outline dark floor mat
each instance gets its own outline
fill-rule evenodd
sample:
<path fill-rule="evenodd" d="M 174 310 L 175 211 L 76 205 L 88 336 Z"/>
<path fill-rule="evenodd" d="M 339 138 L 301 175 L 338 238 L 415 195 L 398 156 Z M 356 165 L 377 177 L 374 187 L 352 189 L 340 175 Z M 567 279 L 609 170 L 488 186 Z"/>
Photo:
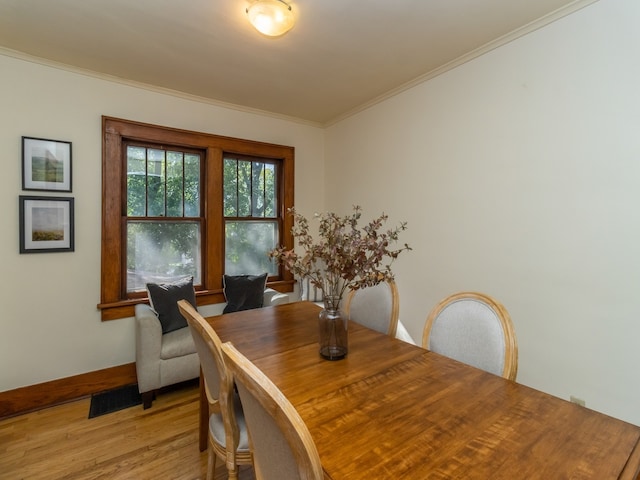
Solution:
<path fill-rule="evenodd" d="M 136 405 L 140 405 L 142 401 L 137 384 L 133 384 L 97 394 L 92 395 L 89 414 L 88 418 L 92 418 L 127 408 Z"/>

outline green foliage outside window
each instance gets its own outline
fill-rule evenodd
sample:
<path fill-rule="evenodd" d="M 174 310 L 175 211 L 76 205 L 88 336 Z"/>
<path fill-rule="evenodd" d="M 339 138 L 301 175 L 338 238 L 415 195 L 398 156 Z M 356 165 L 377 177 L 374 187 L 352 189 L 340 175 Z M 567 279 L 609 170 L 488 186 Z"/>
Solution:
<path fill-rule="evenodd" d="M 201 175 L 200 154 L 129 145 L 127 149 L 127 292 L 144 290 L 146 283 L 166 281 L 192 274 L 196 285 L 200 283 L 202 270 L 201 257 L 200 207 Z M 222 191 L 225 222 L 225 274 L 257 274 L 267 272 L 271 275 L 278 275 L 278 266 L 267 254 L 279 244 L 277 213 L 277 162 L 227 156 L 224 160 L 224 170 Z"/>
<path fill-rule="evenodd" d="M 224 160 L 224 193 L 225 239 L 225 274 L 258 274 L 267 272 L 271 275 L 278 274 L 278 266 L 268 257 L 268 252 L 278 244 L 278 224 L 276 220 L 277 206 L 277 183 L 276 164 L 248 159 L 227 156 Z"/>
<path fill-rule="evenodd" d="M 257 161 L 243 160 L 227 157 L 224 161 L 224 217 L 235 217 L 276 218 L 277 189 L 276 165 L 272 163 L 266 163 Z"/>
<path fill-rule="evenodd" d="M 188 276 L 194 276 L 194 284 L 199 284 L 201 280 L 201 265 L 200 222 L 171 222 L 129 221 L 127 227 L 127 269 L 128 273 L 127 284 L 128 291 L 137 291 L 144 290 L 147 282 L 161 283 Z"/>
<path fill-rule="evenodd" d="M 196 284 L 200 283 L 201 276 L 200 231 L 200 156 L 196 154 L 133 146 L 127 148 L 127 258 L 127 291 L 143 290 L 147 282 L 157 282 L 192 275 Z M 180 220 L 174 222 L 160 221 L 158 217 Z M 189 218 L 198 220 L 188 222 Z"/>

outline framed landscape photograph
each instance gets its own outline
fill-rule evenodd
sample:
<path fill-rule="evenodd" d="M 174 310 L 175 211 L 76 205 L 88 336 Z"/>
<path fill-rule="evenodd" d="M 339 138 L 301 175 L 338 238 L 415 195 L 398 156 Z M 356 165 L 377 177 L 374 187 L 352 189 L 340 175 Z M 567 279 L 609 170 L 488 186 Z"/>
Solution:
<path fill-rule="evenodd" d="M 74 197 L 51 197 L 19 196 L 20 243 L 20 253 L 37 253 L 74 251 Z"/>
<path fill-rule="evenodd" d="M 72 177 L 71 163 L 72 159 L 72 146 L 71 142 L 34 138 L 22 136 L 22 169 L 23 175 L 22 190 L 59 191 L 70 192 L 72 187 L 71 181 Z"/>

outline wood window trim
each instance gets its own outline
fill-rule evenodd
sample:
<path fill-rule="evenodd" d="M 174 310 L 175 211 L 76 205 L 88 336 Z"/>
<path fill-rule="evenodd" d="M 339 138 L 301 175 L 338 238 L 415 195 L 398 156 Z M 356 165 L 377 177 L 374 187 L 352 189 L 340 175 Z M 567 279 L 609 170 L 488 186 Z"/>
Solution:
<path fill-rule="evenodd" d="M 100 303 L 96 306 L 101 312 L 102 320 L 111 320 L 133 316 L 135 304 L 148 302 L 148 298 L 124 299 L 122 293 L 122 275 L 124 248 L 122 244 L 122 202 L 125 195 L 123 177 L 122 147 L 124 139 L 200 149 L 206 151 L 203 194 L 205 195 L 205 229 L 202 240 L 209 246 L 213 242 L 224 245 L 224 220 L 221 202 L 210 201 L 206 196 L 220 188 L 223 183 L 222 156 L 226 153 L 278 159 L 282 161 L 281 176 L 278 186 L 282 200 L 278 217 L 283 224 L 281 244 L 288 248 L 293 248 L 293 238 L 291 234 L 294 219 L 286 212 L 294 203 L 294 147 L 265 143 L 184 130 L 103 116 L 102 121 L 102 226 L 101 249 L 101 290 Z M 213 252 L 210 246 L 203 250 L 203 288 L 195 293 L 198 306 L 225 302 L 222 288 L 222 278 L 224 266 L 224 251 Z M 293 291 L 294 278 L 289 271 L 280 267 L 280 281 L 269 282 L 269 286 L 283 292 Z"/>

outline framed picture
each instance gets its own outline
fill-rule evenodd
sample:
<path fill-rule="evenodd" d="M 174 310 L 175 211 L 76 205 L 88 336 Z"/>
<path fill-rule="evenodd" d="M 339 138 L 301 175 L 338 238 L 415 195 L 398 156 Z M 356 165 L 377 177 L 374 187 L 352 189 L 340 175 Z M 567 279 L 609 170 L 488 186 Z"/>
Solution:
<path fill-rule="evenodd" d="M 62 252 L 69 251 L 74 251 L 74 197 L 53 197 L 19 196 L 20 243 L 20 253 Z"/>
<path fill-rule="evenodd" d="M 72 177 L 71 163 L 72 159 L 72 146 L 71 142 L 34 138 L 22 136 L 22 171 L 23 175 L 22 184 L 22 190 L 59 191 L 70 192 L 72 187 L 71 181 Z"/>

